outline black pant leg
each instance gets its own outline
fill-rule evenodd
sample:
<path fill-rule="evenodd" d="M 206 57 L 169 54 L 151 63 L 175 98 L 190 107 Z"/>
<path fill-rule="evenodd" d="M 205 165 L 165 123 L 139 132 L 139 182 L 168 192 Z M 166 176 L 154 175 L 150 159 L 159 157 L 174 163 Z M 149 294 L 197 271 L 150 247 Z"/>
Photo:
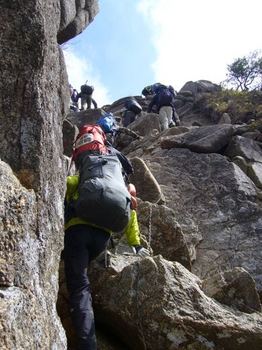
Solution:
<path fill-rule="evenodd" d="M 87 268 L 90 261 L 98 255 L 105 249 L 109 236 L 108 234 L 100 230 L 84 225 L 77 225 L 68 229 L 65 234 L 65 246 L 64 253 L 65 271 L 67 286 L 69 293 L 70 308 L 72 320 L 74 326 L 79 340 L 79 350 L 86 349 L 93 350 L 97 350 L 96 342 L 94 318 L 89 280 L 87 274 Z"/>
<path fill-rule="evenodd" d="M 90 109 L 91 107 L 92 98 L 89 94 L 87 97 L 87 109 Z"/>

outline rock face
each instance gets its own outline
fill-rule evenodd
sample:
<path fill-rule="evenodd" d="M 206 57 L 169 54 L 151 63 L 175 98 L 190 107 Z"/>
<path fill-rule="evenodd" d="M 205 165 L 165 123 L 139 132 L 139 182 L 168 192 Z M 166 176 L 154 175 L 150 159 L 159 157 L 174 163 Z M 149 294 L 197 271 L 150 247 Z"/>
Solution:
<path fill-rule="evenodd" d="M 91 23 L 98 12 L 98 2 L 95 0 L 78 0 L 74 1 L 66 0 L 60 0 L 60 21 L 59 30 L 57 36 L 57 40 L 59 44 L 65 43 L 67 41 L 82 32 L 84 28 Z"/>
<path fill-rule="evenodd" d="M 261 205 L 257 204 L 256 191 L 254 184 L 239 168 L 221 155 L 215 154 L 201 154 L 192 152 L 186 149 L 173 149 L 169 151 L 164 150 L 155 151 L 154 157 L 146 156 L 144 159 L 161 187 L 166 200 L 166 205 L 174 210 L 178 221 L 187 237 L 188 243 L 197 249 L 196 259 L 191 270 L 202 278 L 222 267 L 223 269 L 241 266 L 247 269 L 256 280 L 258 288 L 262 291 L 261 276 L 261 256 L 260 252 L 261 238 L 259 233 L 261 225 Z"/>
<path fill-rule="evenodd" d="M 179 92 L 179 93 L 183 93 L 186 97 L 186 95 L 190 96 L 194 96 L 198 93 L 213 92 L 222 90 L 220 89 L 222 88 L 218 85 L 212 83 L 212 82 L 205 80 L 200 80 L 195 82 L 191 81 L 187 82 L 181 89 Z"/>
<path fill-rule="evenodd" d="M 261 128 L 251 129 L 222 124 L 217 125 L 208 108 L 201 109 L 202 114 L 194 113 L 201 96 L 219 91 L 218 87 L 206 80 L 188 84 L 177 94 L 176 104 L 183 126 L 160 132 L 157 113 L 146 114 L 149 99 L 138 99 L 144 110 L 129 129 L 121 128 L 116 141 L 123 152 L 132 159 L 136 171 L 133 180 L 138 189 L 139 201 L 138 214 L 143 244 L 152 252 L 152 256 L 144 259 L 134 255 L 111 252 L 110 268 L 105 269 L 99 260 L 94 263 L 90 271 L 94 302 L 98 325 L 102 324 L 122 341 L 124 349 L 241 350 L 262 348 L 262 320 L 260 299 L 262 294 L 261 219 L 261 195 L 259 173 L 261 150 Z M 1 4 L 0 19 L 3 29 L 1 34 L 0 129 L 0 307 L 0 349 L 66 349 L 66 337 L 56 311 L 60 254 L 63 244 L 63 205 L 66 158 L 63 154 L 62 127 L 68 107 L 69 92 L 63 57 L 57 42 L 61 43 L 82 31 L 93 18 L 97 10 L 97 1 L 34 0 L 25 2 L 3 0 Z M 62 273 L 60 275 L 61 289 L 59 295 L 58 310 L 68 337 L 73 337 L 65 306 L 67 298 Z M 78 127 L 87 122 L 95 122 L 102 110 L 94 110 L 68 116 L 69 120 Z M 75 128 L 67 122 L 68 134 L 64 132 L 64 152 L 69 155 Z M 120 117 L 126 97 L 103 109 L 115 112 Z M 104 345 L 101 337 L 98 342 L 101 349 L 121 349 L 119 345 Z M 247 141 L 244 133 L 257 134 Z"/>
<path fill-rule="evenodd" d="M 0 84 L 0 164 L 0 232 L 1 236 L 0 281 L 1 294 L 0 349 L 66 349 L 65 334 L 56 311 L 56 303 L 58 288 L 58 267 L 63 241 L 63 204 L 65 171 L 62 140 L 62 123 L 66 113 L 69 100 L 68 82 L 62 53 L 57 43 L 57 33 L 64 40 L 71 22 L 78 23 L 83 11 L 89 12 L 90 16 L 75 27 L 81 31 L 95 13 L 96 1 L 76 1 L 76 14 L 74 10 L 74 1 L 44 0 L 35 0 L 23 2 L 2 0 L 0 6 L 0 20 L 2 27 L 1 33 L 0 68 L 1 79 Z"/>
<path fill-rule="evenodd" d="M 115 249 L 111 251 L 109 268 L 105 269 L 103 259 L 95 262 L 90 271 L 97 324 L 107 329 L 129 349 L 172 349 L 193 350 L 212 349 L 225 350 L 255 348 L 262 347 L 261 328 L 262 324 L 261 313 L 262 277 L 261 262 L 261 200 L 259 187 L 250 174 L 237 165 L 236 157 L 243 158 L 247 165 L 260 163 L 259 128 L 255 139 L 247 138 L 243 135 L 250 129 L 245 125 L 240 126 L 227 124 L 201 126 L 204 116 L 198 126 L 188 126 L 188 119 L 180 126 L 160 132 L 157 128 L 158 115 L 142 112 L 138 119 L 127 128 L 123 128 L 115 140 L 120 149 L 128 156 L 133 164 L 135 173 L 130 179 L 136 186 L 139 199 L 137 211 L 143 245 L 152 252 L 153 257 L 143 260 L 133 255 L 121 239 Z M 117 110 L 123 99 L 112 105 Z M 90 112 L 90 120 L 95 116 L 95 112 Z"/>
<path fill-rule="evenodd" d="M 127 349 L 150 349 L 154 350 L 165 349 L 199 350 L 206 349 L 226 349 L 234 350 L 259 349 L 262 345 L 262 315 L 249 315 L 229 310 L 205 295 L 201 288 L 201 283 L 199 279 L 178 263 L 168 262 L 160 256 L 140 260 L 139 258 L 132 262 L 127 256 L 111 257 L 111 268 L 105 269 L 98 265 L 94 266 L 91 276 L 91 283 L 93 287 L 94 302 L 96 309 L 97 320 L 106 325 L 112 334 L 118 334 L 127 345 Z"/>
<path fill-rule="evenodd" d="M 193 130 L 184 134 L 167 138 L 161 142 L 161 147 L 167 149 L 176 148 L 188 148 L 194 152 L 203 153 L 211 153 L 218 152 L 224 148 L 229 142 L 233 133 L 233 129 L 231 125 L 221 124 L 223 125 L 211 126 L 207 126 Z"/>
<path fill-rule="evenodd" d="M 50 210 L 49 216 L 44 211 L 44 205 L 37 197 L 36 193 L 23 187 L 13 173 L 10 167 L 5 162 L 0 162 L 0 229 L 1 235 L 0 252 L 0 311 L 1 315 L 0 322 L 1 335 L 0 339 L 1 349 L 50 349 L 55 348 L 63 350 L 66 346 L 66 339 L 57 316 L 55 303 L 57 291 L 57 266 L 60 253 L 62 240 L 59 222 L 55 222 L 55 218 Z M 57 210 L 55 214 L 61 219 L 62 209 L 58 204 L 61 200 L 59 193 L 56 193 Z M 48 223 L 53 221 L 53 227 Z M 39 224 L 46 226 L 40 228 Z"/>
<path fill-rule="evenodd" d="M 235 269 L 222 272 L 207 279 L 203 281 L 203 289 L 205 292 L 205 294 L 217 300 L 223 304 L 228 305 L 246 313 L 253 313 L 257 311 L 260 312 L 262 311 L 258 293 L 255 287 L 255 282 L 249 274 L 242 268 L 235 268 Z"/>
<path fill-rule="evenodd" d="M 230 143 L 227 148 L 225 154 L 229 156 L 235 163 L 239 165 L 244 172 L 253 180 L 257 187 L 262 188 L 262 150 L 254 140 L 245 137 L 239 136 L 235 136 Z"/>
<path fill-rule="evenodd" d="M 131 182 L 135 182 L 138 195 L 138 197 L 145 201 L 149 201 L 153 203 L 164 203 L 165 201 L 163 194 L 159 185 L 146 165 L 144 161 L 137 157 L 131 159 L 131 162 L 134 169 L 134 174 L 130 178 Z"/>

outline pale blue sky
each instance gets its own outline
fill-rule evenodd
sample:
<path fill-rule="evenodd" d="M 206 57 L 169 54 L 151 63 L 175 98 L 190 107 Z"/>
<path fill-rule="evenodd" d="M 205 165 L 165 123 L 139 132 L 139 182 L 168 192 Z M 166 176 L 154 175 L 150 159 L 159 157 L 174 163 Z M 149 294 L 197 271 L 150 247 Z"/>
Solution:
<path fill-rule="evenodd" d="M 262 49 L 261 22 L 262 0 L 189 0 L 185 1 L 177 0 L 99 0 L 100 12 L 84 32 L 65 45 L 64 50 L 70 83 L 77 89 L 88 79 L 95 88 L 94 97 L 100 106 L 130 95 L 139 95 L 144 86 L 158 81 L 173 85 L 177 91 L 189 80 L 194 80 L 204 79 L 219 83 L 226 78 L 226 68 L 234 59 L 247 55 L 252 51 Z"/>

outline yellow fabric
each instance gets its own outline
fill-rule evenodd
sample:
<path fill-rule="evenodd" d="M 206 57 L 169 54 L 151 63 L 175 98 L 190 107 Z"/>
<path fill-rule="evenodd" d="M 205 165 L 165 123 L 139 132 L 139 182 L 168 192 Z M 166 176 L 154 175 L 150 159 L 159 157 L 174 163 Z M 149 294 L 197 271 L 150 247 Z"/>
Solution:
<path fill-rule="evenodd" d="M 131 216 L 127 226 L 125 229 L 124 234 L 125 234 L 129 245 L 131 246 L 140 245 L 140 231 L 137 218 L 137 214 L 135 210 L 131 210 Z"/>
<path fill-rule="evenodd" d="M 67 179 L 67 184 L 66 197 L 66 201 L 68 201 L 72 199 L 74 200 L 78 198 L 78 194 L 77 190 L 79 182 L 79 177 L 78 175 L 74 175 L 72 176 L 68 176 Z"/>
<path fill-rule="evenodd" d="M 128 224 L 124 231 L 129 245 L 140 245 L 140 232 L 138 224 L 137 215 L 135 210 L 131 210 L 131 216 Z M 79 181 L 79 175 L 74 175 L 69 177 L 68 175 L 67 180 L 66 202 L 69 202 L 71 200 L 76 200 L 78 197 L 78 190 L 77 192 Z M 102 229 L 107 232 L 112 233 L 112 232 L 102 227 L 92 224 L 85 220 L 78 217 L 72 217 L 69 221 L 65 223 L 65 230 L 72 226 L 80 224 L 84 224 Z"/>

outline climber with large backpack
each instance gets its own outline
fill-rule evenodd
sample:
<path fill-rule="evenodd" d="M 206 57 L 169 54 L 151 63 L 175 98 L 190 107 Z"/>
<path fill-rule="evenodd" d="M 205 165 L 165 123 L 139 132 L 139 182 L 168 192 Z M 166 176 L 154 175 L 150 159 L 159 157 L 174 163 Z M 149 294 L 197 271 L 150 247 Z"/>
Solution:
<path fill-rule="evenodd" d="M 94 89 L 94 87 L 90 85 L 87 84 L 87 82 L 80 87 L 80 92 L 77 96 L 77 98 L 81 98 L 81 110 L 91 109 L 91 104 L 93 104 L 95 109 L 97 108 L 97 104 L 95 100 L 94 100 L 92 96 Z"/>
<path fill-rule="evenodd" d="M 146 97 L 155 95 L 159 91 L 163 88 L 166 88 L 167 86 L 161 83 L 154 83 L 154 84 L 146 86 L 142 91 L 141 94 Z"/>
<path fill-rule="evenodd" d="M 170 124 L 172 124 L 173 111 L 174 107 L 174 91 L 169 87 L 165 87 L 161 86 L 156 89 L 156 93 L 154 97 L 150 103 L 148 107 L 147 112 L 150 113 L 154 105 L 156 105 L 159 116 L 161 131 L 168 129 Z"/>
<path fill-rule="evenodd" d="M 105 250 L 113 232 L 125 232 L 129 245 L 133 247 L 136 253 L 141 256 L 146 256 L 150 253 L 141 246 L 139 232 L 136 228 L 137 222 L 136 216 L 133 212 L 134 193 L 130 193 L 124 179 L 122 165 L 126 167 L 125 171 L 130 174 L 133 170 L 132 166 L 124 155 L 121 163 L 119 159 L 119 151 L 108 145 L 106 135 L 99 125 L 85 125 L 81 128 L 74 144 L 73 157 L 79 175 L 67 176 L 67 188 L 65 200 L 65 224 L 64 255 L 65 273 L 69 297 L 71 316 L 78 340 L 78 349 L 84 349 L 97 350 L 96 341 L 94 319 L 90 286 L 86 270 L 92 260 Z M 124 158 L 130 165 L 125 166 Z"/>
<path fill-rule="evenodd" d="M 134 121 L 136 120 L 137 116 L 141 113 L 142 109 L 141 105 L 140 105 L 134 97 L 130 97 L 127 101 L 126 99 L 125 106 L 126 110 L 124 113 L 122 121 L 124 127 L 126 127 Z"/>

